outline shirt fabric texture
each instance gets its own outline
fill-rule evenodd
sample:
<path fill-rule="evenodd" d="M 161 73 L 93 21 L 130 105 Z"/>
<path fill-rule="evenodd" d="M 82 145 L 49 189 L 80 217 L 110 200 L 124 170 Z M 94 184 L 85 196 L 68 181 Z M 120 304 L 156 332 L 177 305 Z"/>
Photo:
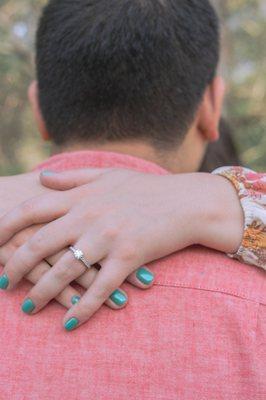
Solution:
<path fill-rule="evenodd" d="M 262 270 L 233 260 L 218 252 L 199 247 L 193 247 L 149 264 L 156 277 L 154 287 L 144 292 L 127 284 L 122 285 L 129 295 L 129 303 L 124 310 L 115 311 L 103 306 L 88 322 L 69 334 L 62 328 L 62 318 L 67 310 L 53 301 L 41 312 L 33 316 L 24 315 L 20 310 L 20 305 L 32 284 L 25 281 L 14 291 L 0 294 L 1 317 L 0 342 L 0 400 L 83 400 L 87 399 L 112 400 L 266 400 L 266 273 Z M 84 151 L 57 155 L 42 164 L 39 168 L 58 171 L 88 167 L 115 167 L 126 168 L 153 174 L 168 174 L 165 170 L 154 164 L 131 156 L 105 152 Z"/>

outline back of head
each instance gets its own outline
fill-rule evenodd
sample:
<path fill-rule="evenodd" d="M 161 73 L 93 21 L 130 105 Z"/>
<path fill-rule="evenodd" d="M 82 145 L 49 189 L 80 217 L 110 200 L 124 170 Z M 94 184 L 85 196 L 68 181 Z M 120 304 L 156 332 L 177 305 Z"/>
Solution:
<path fill-rule="evenodd" d="M 204 91 L 215 75 L 219 54 L 219 44 L 218 23 L 216 15 L 208 0 L 51 0 L 45 8 L 40 23 L 37 36 L 37 71 L 40 107 L 51 137 L 58 144 L 79 141 L 103 142 L 133 139 L 143 139 L 162 149 L 168 148 L 181 142 L 193 118 L 202 98 Z"/>

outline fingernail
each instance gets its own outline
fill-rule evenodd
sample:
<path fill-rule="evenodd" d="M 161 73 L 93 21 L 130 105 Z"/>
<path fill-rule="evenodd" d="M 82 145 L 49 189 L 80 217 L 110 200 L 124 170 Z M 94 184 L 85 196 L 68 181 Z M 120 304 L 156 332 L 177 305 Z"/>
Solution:
<path fill-rule="evenodd" d="M 110 297 L 110 298 L 116 305 L 121 306 L 126 303 L 127 299 L 127 297 L 118 289 L 114 291 Z"/>
<path fill-rule="evenodd" d="M 54 171 L 46 170 L 45 170 L 41 172 L 42 175 L 46 177 L 54 175 L 56 173 Z"/>
<path fill-rule="evenodd" d="M 81 297 L 77 295 L 74 295 L 71 300 L 71 303 L 74 305 L 78 303 L 80 301 Z"/>
<path fill-rule="evenodd" d="M 146 285 L 150 285 L 154 280 L 154 276 L 150 271 L 143 267 L 142 267 L 138 269 L 136 275 L 140 282 Z"/>
<path fill-rule="evenodd" d="M 73 317 L 74 318 L 71 318 L 66 322 L 64 326 L 67 331 L 71 331 L 76 328 L 79 323 L 78 319 Z"/>
<path fill-rule="evenodd" d="M 5 274 L 1 276 L 0 279 L 0 289 L 4 290 L 7 289 L 7 288 L 9 284 L 9 280 L 6 274 Z"/>
<path fill-rule="evenodd" d="M 29 314 L 35 309 L 35 305 L 31 299 L 26 299 L 23 303 L 21 308 L 24 313 Z"/>

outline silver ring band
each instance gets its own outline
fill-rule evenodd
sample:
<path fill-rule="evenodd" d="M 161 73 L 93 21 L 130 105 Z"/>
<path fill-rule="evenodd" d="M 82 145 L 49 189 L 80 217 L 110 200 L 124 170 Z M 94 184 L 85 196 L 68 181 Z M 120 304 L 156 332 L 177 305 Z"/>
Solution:
<path fill-rule="evenodd" d="M 79 249 L 73 246 L 70 246 L 69 249 L 73 254 L 76 260 L 80 261 L 89 269 L 91 268 L 91 264 L 88 262 L 84 256 L 84 253 Z"/>

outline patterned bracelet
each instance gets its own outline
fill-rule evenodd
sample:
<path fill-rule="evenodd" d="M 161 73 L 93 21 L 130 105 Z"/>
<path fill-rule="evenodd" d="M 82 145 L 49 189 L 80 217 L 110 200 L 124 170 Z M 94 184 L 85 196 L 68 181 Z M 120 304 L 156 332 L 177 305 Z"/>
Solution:
<path fill-rule="evenodd" d="M 260 174 L 246 168 L 240 167 L 223 167 L 213 171 L 213 174 L 222 176 L 228 179 L 233 184 L 236 189 L 244 212 L 245 222 L 243 238 L 241 245 L 236 254 L 229 254 L 230 257 L 235 258 L 242 262 L 260 267 L 266 270 L 266 174 Z"/>

